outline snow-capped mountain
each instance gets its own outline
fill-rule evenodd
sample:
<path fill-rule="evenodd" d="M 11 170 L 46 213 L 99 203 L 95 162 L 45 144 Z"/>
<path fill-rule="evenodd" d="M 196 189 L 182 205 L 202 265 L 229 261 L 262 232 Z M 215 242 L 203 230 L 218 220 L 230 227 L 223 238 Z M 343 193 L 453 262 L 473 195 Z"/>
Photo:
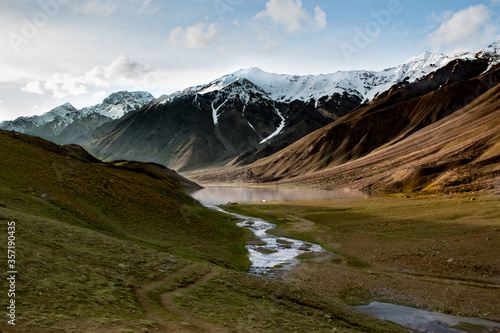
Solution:
<path fill-rule="evenodd" d="M 193 87 L 163 97 L 164 101 L 172 98 L 195 93 L 204 94 L 215 91 L 219 91 L 237 81 L 248 80 L 261 92 L 265 93 L 267 97 L 277 102 L 289 103 L 296 100 L 304 102 L 317 101 L 328 96 L 346 93 L 354 95 L 363 100 L 370 100 L 379 94 L 387 90 L 397 83 L 405 82 L 412 83 L 446 65 L 451 61 L 459 59 L 466 60 L 482 59 L 490 62 L 490 68 L 500 62 L 499 52 L 500 48 L 500 40 L 476 53 L 462 53 L 451 56 L 437 53 L 425 52 L 420 55 L 411 58 L 401 65 L 380 71 L 368 71 L 364 70 L 342 71 L 330 74 L 310 75 L 295 75 L 268 73 L 258 68 L 241 69 L 233 73 L 226 75 L 207 84 Z"/>
<path fill-rule="evenodd" d="M 464 78 L 472 72 L 483 71 L 498 60 L 497 46 L 493 45 L 475 54 L 463 54 L 452 57 L 428 52 L 412 58 L 398 66 L 381 71 L 344 71 L 330 74 L 302 76 L 268 73 L 256 68 L 242 69 L 203 85 L 192 87 L 161 97 L 142 111 L 118 121 L 86 143 L 85 147 L 97 154 L 112 159 L 128 159 L 158 162 L 181 171 L 229 161 L 233 164 L 247 164 L 272 154 L 314 131 L 350 113 L 365 102 L 399 88 L 417 84 L 411 94 L 416 97 L 432 88 L 437 81 L 441 86 Z M 429 74 L 434 72 L 439 75 L 430 82 Z"/>
<path fill-rule="evenodd" d="M 499 58 L 500 50 L 500 41 L 497 41 L 474 55 L 475 58 L 484 59 L 488 61 L 490 65 L 488 69 L 487 70 L 491 69 L 494 66 L 498 65 L 500 62 L 500 56 Z"/>
<path fill-rule="evenodd" d="M 150 103 L 155 98 L 150 93 L 142 91 L 143 92 L 132 92 L 122 91 L 120 92 L 114 93 L 104 99 L 102 103 L 91 107 L 84 108 L 80 111 L 84 115 L 95 113 L 113 119 L 118 119 L 122 117 L 127 113 L 131 111 L 136 110 Z"/>
<path fill-rule="evenodd" d="M 386 69 L 382 71 L 367 71 L 363 70 L 347 71 L 341 71 L 331 74 L 309 75 L 301 76 L 297 75 L 277 74 L 265 72 L 258 68 L 241 69 L 233 73 L 226 75 L 207 84 L 189 88 L 164 97 L 164 101 L 172 98 L 195 93 L 204 94 L 221 90 L 237 81 L 248 80 L 269 98 L 277 102 L 289 103 L 296 100 L 304 102 L 317 101 L 327 96 L 346 93 L 354 95 L 363 100 L 370 100 L 378 94 L 385 91 L 395 84 L 404 81 L 411 83 L 449 63 L 453 58 L 440 54 L 426 52 L 418 56 L 413 57 L 403 64 L 396 67 Z"/>
<path fill-rule="evenodd" d="M 298 114 L 291 114 L 290 109 L 283 109 L 283 105 L 298 102 L 308 105 L 312 103 L 314 110 L 322 112 L 326 119 L 312 127 L 323 125 L 345 114 L 346 103 L 353 108 L 363 101 L 370 100 L 378 94 L 387 90 L 395 84 L 403 82 L 411 83 L 449 63 L 452 59 L 445 55 L 427 52 L 410 59 L 402 65 L 381 71 L 343 71 L 330 74 L 305 76 L 269 73 L 256 68 L 241 69 L 233 73 L 226 75 L 207 84 L 188 88 L 171 94 L 160 97 L 159 102 L 164 105 L 171 103 L 174 99 L 186 96 L 195 96 L 198 105 L 197 96 L 211 96 L 210 110 L 214 125 L 218 127 L 221 114 L 226 110 L 225 106 L 234 105 L 236 100 L 243 106 L 242 113 L 244 115 L 246 107 L 257 101 L 272 105 L 271 110 L 278 118 L 275 128 L 269 133 L 259 133 L 259 145 L 268 142 L 282 132 L 287 125 L 291 125 L 294 121 L 290 119 Z M 247 119 L 248 126 L 253 130 L 258 132 L 252 122 Z"/>
<path fill-rule="evenodd" d="M 40 116 L 22 117 L 16 119 L 12 121 L 7 121 L 0 123 L 0 129 L 16 131 L 39 136 L 60 143 L 70 143 L 74 139 L 79 136 L 87 133 L 82 133 L 83 130 L 92 129 L 105 123 L 121 118 L 127 113 L 138 109 L 150 103 L 154 98 L 149 92 L 124 92 L 112 93 L 100 104 L 78 110 L 69 103 L 59 106 Z"/>
<path fill-rule="evenodd" d="M 276 153 L 254 163 L 239 163 L 240 168 L 228 168 L 198 173 L 201 177 L 194 180 L 206 182 L 266 182 L 270 180 L 281 180 L 282 184 L 299 186 L 320 184 L 331 187 L 397 191 L 457 189 L 461 192 L 482 189 L 495 189 L 499 178 L 498 172 L 500 157 L 500 151 L 490 149 L 500 142 L 500 126 L 496 120 L 500 119 L 500 66 L 491 67 L 498 59 L 497 47 L 493 47 L 488 51 L 477 55 L 464 54 L 438 70 L 411 84 L 397 85 L 339 119 L 306 136 Z"/>
<path fill-rule="evenodd" d="M 12 130 L 20 132 L 27 132 L 54 121 L 59 120 L 61 128 L 67 125 L 72 122 L 77 115 L 78 110 L 69 103 L 64 104 L 55 108 L 44 114 L 39 116 L 23 117 L 18 118 L 13 121 L 7 121 L 0 123 L 0 128 L 7 130 Z"/>
<path fill-rule="evenodd" d="M 375 101 L 400 88 L 417 83 L 439 72 L 442 77 L 465 77 L 471 68 L 475 71 L 480 68 L 484 71 L 499 63 L 498 50 L 500 46 L 498 42 L 476 53 L 465 53 L 452 56 L 427 52 L 412 58 L 398 66 L 379 71 L 354 70 L 320 75 L 293 75 L 269 73 L 256 68 L 242 69 L 219 78 L 207 84 L 188 88 L 156 99 L 147 92 L 122 92 L 111 95 L 98 105 L 78 110 L 69 105 L 59 107 L 42 116 L 18 119 L 12 122 L 3 122 L 0 127 L 41 136 L 59 143 L 79 143 L 100 156 L 115 159 L 128 159 L 158 162 L 181 171 L 232 160 L 232 163 L 249 163 L 264 156 L 268 156 L 314 131 L 350 113 L 365 102 Z M 142 108 L 142 111 L 129 115 L 130 111 Z M 448 84 L 454 80 L 444 80 L 442 84 Z M 426 90 L 425 84 L 421 84 L 419 89 Z"/>

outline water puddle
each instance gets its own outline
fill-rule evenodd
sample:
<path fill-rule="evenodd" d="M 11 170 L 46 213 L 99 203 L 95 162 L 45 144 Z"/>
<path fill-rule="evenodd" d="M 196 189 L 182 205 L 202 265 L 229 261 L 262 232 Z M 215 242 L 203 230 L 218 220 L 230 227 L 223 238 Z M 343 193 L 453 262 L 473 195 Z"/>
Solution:
<path fill-rule="evenodd" d="M 288 270 L 300 262 L 297 256 L 304 254 L 326 254 L 327 252 L 319 245 L 299 240 L 271 235 L 266 232 L 269 230 L 274 229 L 276 225 L 262 219 L 242 215 L 225 211 L 221 208 L 216 206 L 206 205 L 207 207 L 233 216 L 243 221 L 236 224 L 239 226 L 251 230 L 258 240 L 255 244 L 246 245 L 249 258 L 252 263 L 249 272 L 252 274 L 272 276 L 278 272 L 284 270 Z"/>
<path fill-rule="evenodd" d="M 368 305 L 354 307 L 378 318 L 388 320 L 410 328 L 432 333 L 451 333 L 474 332 L 500 332 L 500 323 L 490 321 L 477 318 L 458 317 L 437 312 L 432 312 L 414 308 L 387 303 L 375 302 Z"/>

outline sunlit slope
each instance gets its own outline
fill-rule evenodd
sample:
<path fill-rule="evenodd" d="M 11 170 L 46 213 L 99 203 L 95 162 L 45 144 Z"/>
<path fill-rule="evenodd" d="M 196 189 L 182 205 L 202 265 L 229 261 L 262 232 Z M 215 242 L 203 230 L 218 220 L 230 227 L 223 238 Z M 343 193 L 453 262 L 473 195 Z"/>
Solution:
<path fill-rule="evenodd" d="M 498 141 L 500 130 L 499 123 L 498 84 L 500 80 L 500 71 L 497 67 L 482 75 L 484 64 L 476 63 L 456 62 L 411 85 L 396 87 L 340 119 L 314 132 L 270 157 L 259 160 L 247 167 L 228 169 L 225 174 L 215 171 L 210 171 L 193 176 L 203 182 L 237 179 L 252 182 L 262 182 L 277 181 L 281 183 L 292 184 L 351 187 L 359 189 L 400 190 L 444 189 L 456 190 L 496 188 L 493 184 L 498 176 L 499 154 Z"/>
<path fill-rule="evenodd" d="M 476 98 L 476 91 L 483 93 L 492 86 L 499 82 L 500 74 L 495 72 L 491 74 L 493 82 L 482 88 L 482 81 L 475 77 L 486 69 L 486 64 L 457 61 L 448 65 L 420 81 L 410 85 L 399 88 L 395 87 L 378 98 L 352 112 L 348 115 L 324 127 L 276 154 L 260 166 L 252 170 L 254 174 L 277 178 L 288 178 L 309 173 L 345 163 L 364 156 L 382 146 L 396 141 L 447 116 L 468 103 L 471 99 Z"/>

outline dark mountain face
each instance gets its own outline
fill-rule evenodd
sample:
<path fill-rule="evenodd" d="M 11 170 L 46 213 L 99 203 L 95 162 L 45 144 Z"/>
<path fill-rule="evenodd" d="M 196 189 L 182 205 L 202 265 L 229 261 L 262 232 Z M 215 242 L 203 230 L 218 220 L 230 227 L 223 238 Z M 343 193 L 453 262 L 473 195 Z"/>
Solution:
<path fill-rule="evenodd" d="M 253 149 L 248 150 L 236 158 L 231 164 L 239 166 L 250 164 L 259 159 L 269 156 L 286 147 L 319 128 L 347 114 L 353 110 L 361 103 L 361 99 L 344 93 L 343 95 L 335 95 L 328 99 L 323 99 L 318 106 L 315 102 L 306 103 L 299 101 L 295 101 L 289 104 L 283 104 L 279 107 L 286 119 L 286 129 L 266 144 L 260 145 Z"/>
<path fill-rule="evenodd" d="M 169 167 L 183 171 L 215 165 L 243 166 L 268 156 L 293 143 L 308 134 L 347 114 L 360 105 L 363 100 L 371 99 L 393 85 L 416 81 L 429 73 L 444 66 L 452 59 L 443 55 L 424 53 L 399 66 L 378 72 L 368 71 L 351 71 L 320 75 L 297 76 L 264 72 L 257 68 L 243 69 L 215 80 L 208 84 L 189 88 L 161 98 L 146 109 L 101 128 L 86 137 L 85 147 L 103 159 L 136 159 L 161 163 Z"/>
<path fill-rule="evenodd" d="M 345 114 L 360 103 L 360 99 L 349 95 L 337 96 L 319 105 L 297 101 L 290 103 L 279 103 L 269 98 L 257 87 L 247 80 L 240 80 L 220 90 L 201 94 L 193 93 L 156 102 L 145 109 L 128 115 L 85 144 L 86 148 L 102 158 L 109 159 L 129 159 L 161 163 L 181 171 L 229 161 L 245 153 L 247 154 L 237 162 L 243 163 L 260 154 L 268 155 L 276 151 Z"/>
<path fill-rule="evenodd" d="M 458 60 L 435 72 L 411 85 L 391 89 L 386 93 L 369 103 L 365 104 L 339 120 L 313 133 L 280 152 L 270 162 L 251 170 L 257 175 L 262 175 L 270 179 L 288 178 L 342 164 L 361 157 L 384 145 L 404 138 L 418 130 L 435 122 L 461 108 L 471 101 L 471 96 L 476 96 L 476 89 L 480 94 L 492 86 L 482 87 L 481 83 L 468 80 L 480 74 L 487 68 L 488 64 L 480 61 L 464 61 Z M 497 81 L 493 80 L 491 84 L 495 85 Z"/>
<path fill-rule="evenodd" d="M 216 170 L 190 175 L 199 181 L 206 182 L 238 180 L 252 182 L 278 181 L 282 183 L 333 186 L 351 186 L 355 188 L 394 190 L 411 190 L 470 183 L 475 180 L 485 180 L 482 186 L 498 176 L 499 164 L 498 146 L 500 142 L 500 128 L 498 124 L 498 88 L 500 81 L 500 70 L 498 66 L 482 74 L 489 67 L 486 62 L 457 60 L 445 67 L 410 85 L 404 84 L 396 86 L 368 103 L 362 105 L 349 114 L 310 134 L 275 154 L 246 166 L 227 169 L 223 173 Z"/>

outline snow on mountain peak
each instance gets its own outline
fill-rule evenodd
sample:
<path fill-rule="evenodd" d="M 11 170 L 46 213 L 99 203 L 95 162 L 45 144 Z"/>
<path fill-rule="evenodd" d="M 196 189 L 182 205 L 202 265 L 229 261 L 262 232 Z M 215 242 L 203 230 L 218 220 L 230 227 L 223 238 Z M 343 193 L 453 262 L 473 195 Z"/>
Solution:
<path fill-rule="evenodd" d="M 224 76 L 206 85 L 186 90 L 182 93 L 193 92 L 204 94 L 220 90 L 242 79 L 247 80 L 267 94 L 269 98 L 281 102 L 289 102 L 296 100 L 307 102 L 312 100 L 317 101 L 325 96 L 329 97 L 335 94 L 342 94 L 346 92 L 357 96 L 362 99 L 371 99 L 378 94 L 388 89 L 395 84 L 406 80 L 412 82 L 447 64 L 452 59 L 444 55 L 427 52 L 410 59 L 400 66 L 379 71 L 342 71 L 330 74 L 310 75 L 294 75 L 269 73 L 255 67 L 241 69 L 233 73 Z"/>
<path fill-rule="evenodd" d="M 476 54 L 475 57 L 480 58 L 482 58 L 488 60 L 490 64 L 487 70 L 486 71 L 490 70 L 492 67 L 498 65 L 500 62 L 500 58 L 499 54 L 500 48 L 500 41 L 496 41 L 496 42 L 483 49 Z"/>
<path fill-rule="evenodd" d="M 266 72 L 256 67 L 244 68 L 223 76 L 207 84 L 188 88 L 160 98 L 158 102 L 165 103 L 173 98 L 193 94 L 205 94 L 226 89 L 236 89 L 235 82 L 246 80 L 253 84 L 260 93 L 278 102 L 289 102 L 296 100 L 306 102 L 313 101 L 317 102 L 324 97 L 329 98 L 334 95 L 347 93 L 358 97 L 362 100 L 370 100 L 379 94 L 389 89 L 395 84 L 405 81 L 411 83 L 447 65 L 450 61 L 458 59 L 469 60 L 480 58 L 486 58 L 490 63 L 490 67 L 500 63 L 498 52 L 500 48 L 500 40 L 476 54 L 464 53 L 453 56 L 429 52 L 425 52 L 409 59 L 401 65 L 379 71 L 356 70 L 316 75 L 298 75 L 278 74 Z"/>
<path fill-rule="evenodd" d="M 39 126 L 45 124 L 54 120 L 59 117 L 59 118 L 68 115 L 72 114 L 78 110 L 70 103 L 66 103 L 53 109 L 42 115 L 38 116 L 25 117 L 22 119 L 31 120 L 35 125 Z"/>
<path fill-rule="evenodd" d="M 112 94 L 104 99 L 102 103 L 94 106 L 85 108 L 81 110 L 83 115 L 87 115 L 91 113 L 94 113 L 114 119 L 118 119 L 127 113 L 148 104 L 154 100 L 154 96 L 147 92 L 143 91 L 135 92 L 121 91 Z"/>
<path fill-rule="evenodd" d="M 76 109 L 72 104 L 66 103 L 51 110 L 44 114 L 39 116 L 23 117 L 18 118 L 12 121 L 5 121 L 0 124 L 3 129 L 12 130 L 23 132 L 28 128 L 36 127 L 40 127 L 46 124 L 53 123 L 54 131 L 58 131 L 78 120 L 90 114 L 98 114 L 113 119 L 117 119 L 121 117 L 126 113 L 137 109 L 153 101 L 154 97 L 148 92 L 126 92 L 115 93 L 106 98 L 102 103 L 91 107 L 87 107 L 80 110 Z"/>
<path fill-rule="evenodd" d="M 71 103 L 67 102 L 67 103 L 61 105 L 60 107 L 62 107 L 70 109 L 74 109 L 73 105 Z"/>

